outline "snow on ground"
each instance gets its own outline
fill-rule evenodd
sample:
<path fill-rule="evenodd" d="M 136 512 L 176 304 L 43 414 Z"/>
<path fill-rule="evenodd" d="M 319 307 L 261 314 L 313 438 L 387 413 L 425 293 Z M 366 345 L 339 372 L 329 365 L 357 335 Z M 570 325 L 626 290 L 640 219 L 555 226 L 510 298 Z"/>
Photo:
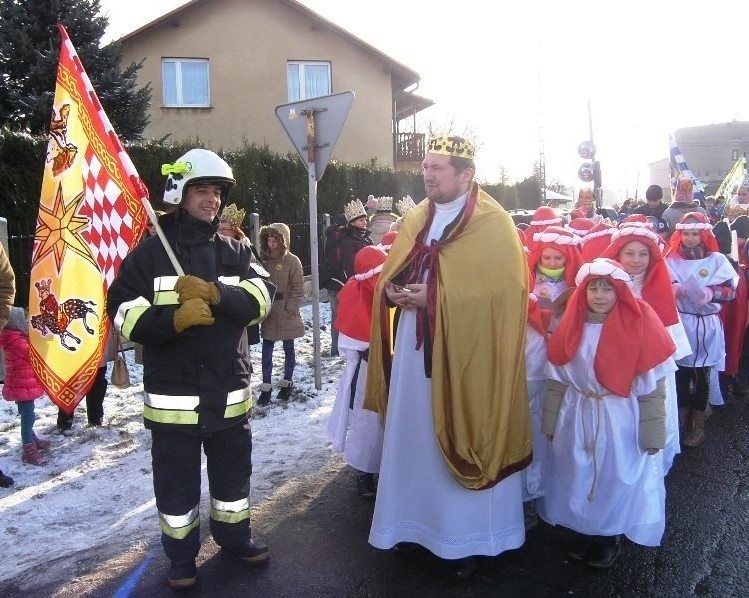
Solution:
<path fill-rule="evenodd" d="M 15 403 L 0 400 L 0 468 L 15 480 L 15 486 L 0 490 L 0 536 L 4 554 L 0 562 L 0 581 L 10 579 L 55 557 L 106 544 L 110 548 L 126 548 L 145 538 L 153 538 L 159 535 L 151 477 L 150 434 L 142 424 L 142 366 L 134 364 L 132 351 L 126 353 L 133 386 L 123 390 L 109 385 L 104 404 L 104 425 L 99 428 L 86 427 L 85 400 L 78 406 L 72 436 L 58 435 L 56 426 L 57 408 L 47 397 L 37 401 L 35 430 L 39 436 L 54 441 L 46 466 L 27 465 L 21 462 L 20 422 Z M 297 360 L 291 401 L 287 404 L 253 409 L 253 445 L 252 504 L 257 505 L 293 479 L 313 474 L 334 457 L 325 431 L 343 361 L 327 356 L 322 358 L 322 390 L 315 390 L 314 377 L 311 306 L 301 309 L 307 330 L 306 337 L 296 340 Z M 330 313 L 328 304 L 321 304 L 321 343 L 323 355 L 330 353 Z M 260 345 L 252 346 L 253 389 L 260 385 Z M 282 378 L 283 350 L 278 342 L 274 355 L 274 384 Z M 204 458 L 202 491 L 204 507 L 208 489 Z M 202 507 L 202 519 L 206 519 L 207 511 Z"/>

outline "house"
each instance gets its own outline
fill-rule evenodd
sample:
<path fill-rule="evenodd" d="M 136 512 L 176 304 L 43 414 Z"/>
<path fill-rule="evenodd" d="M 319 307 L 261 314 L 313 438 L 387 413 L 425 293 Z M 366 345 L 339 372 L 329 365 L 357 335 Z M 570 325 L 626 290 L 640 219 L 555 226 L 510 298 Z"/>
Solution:
<path fill-rule="evenodd" d="M 710 194 L 715 192 L 737 159 L 743 154 L 749 153 L 749 122 L 735 120 L 728 122 L 681 128 L 674 131 L 674 137 L 690 169 L 706 186 L 706 193 Z"/>
<path fill-rule="evenodd" d="M 349 90 L 357 96 L 332 156 L 335 160 L 400 168 L 419 167 L 424 154 L 424 135 L 415 132 L 415 115 L 434 103 L 413 93 L 420 81 L 419 74 L 294 0 L 193 0 L 119 39 L 123 64 L 145 60 L 138 74 L 138 85 L 152 84 L 153 94 L 149 125 L 143 134 L 148 137 L 181 140 L 199 139 L 214 149 L 233 149 L 245 143 L 267 144 L 271 150 L 282 154 L 294 149 L 273 113 L 277 105 Z"/>

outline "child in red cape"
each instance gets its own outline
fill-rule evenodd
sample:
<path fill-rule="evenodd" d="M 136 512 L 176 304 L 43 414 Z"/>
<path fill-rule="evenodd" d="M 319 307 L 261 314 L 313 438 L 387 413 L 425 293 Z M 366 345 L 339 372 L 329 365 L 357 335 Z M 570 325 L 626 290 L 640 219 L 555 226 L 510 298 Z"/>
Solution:
<path fill-rule="evenodd" d="M 545 497 L 539 501 L 539 515 L 549 523 L 563 525 L 580 534 L 569 555 L 595 568 L 609 568 L 620 552 L 620 535 L 625 534 L 631 541 L 648 546 L 659 546 L 665 527 L 665 490 L 661 458 L 655 455 L 665 444 L 664 377 L 676 369 L 672 357 L 675 347 L 659 318 L 650 306 L 633 296 L 628 285 L 630 277 L 616 261 L 600 258 L 583 265 L 576 278 L 577 287 L 557 328 L 549 340 L 547 376 L 548 380 L 543 427 L 551 441 Z"/>
<path fill-rule="evenodd" d="M 566 301 L 574 286 L 575 276 L 582 262 L 578 247 L 580 239 L 570 231 L 558 226 L 549 226 L 543 231 L 534 235 L 528 260 L 529 268 L 533 277 L 532 289 L 538 300 L 540 309 L 551 312 L 550 331 L 553 330 L 566 305 Z"/>
<path fill-rule="evenodd" d="M 671 248 L 666 260 L 670 272 L 679 312 L 691 346 L 692 355 L 677 360 L 676 384 L 679 408 L 679 420 L 683 447 L 697 447 L 703 443 L 705 435 L 705 411 L 707 406 L 709 371 L 712 366 L 722 372 L 725 367 L 725 339 L 722 324 L 718 314 L 721 309 L 721 303 L 734 299 L 738 276 L 727 258 L 721 254 L 708 217 L 703 213 L 690 212 L 683 215 L 669 240 Z"/>
<path fill-rule="evenodd" d="M 366 383 L 370 328 L 374 290 L 387 255 L 379 246 L 367 246 L 357 252 L 354 259 L 355 276 L 351 276 L 339 293 L 337 317 L 333 324 L 339 332 L 338 343 L 339 352 L 347 362 L 340 380 L 336 399 L 327 428 L 335 451 L 341 453 L 348 464 L 361 472 L 357 478 L 357 488 L 360 496 L 372 499 L 375 495 L 375 474 L 379 473 L 383 435 L 383 428 L 377 413 L 362 408 Z"/>

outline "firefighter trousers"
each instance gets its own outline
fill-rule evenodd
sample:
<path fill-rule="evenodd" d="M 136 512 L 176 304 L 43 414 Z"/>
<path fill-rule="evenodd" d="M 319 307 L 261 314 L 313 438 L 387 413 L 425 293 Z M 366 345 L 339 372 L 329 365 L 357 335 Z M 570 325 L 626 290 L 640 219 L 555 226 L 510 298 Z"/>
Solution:
<path fill-rule="evenodd" d="M 251 467 L 251 431 L 241 424 L 207 435 L 193 434 L 161 427 L 152 429 L 152 464 L 155 499 L 162 531 L 161 541 L 166 555 L 172 561 L 183 562 L 197 558 L 200 546 L 200 523 L 199 508 L 201 492 L 201 447 L 206 456 L 210 496 L 210 530 L 217 544 L 228 549 L 241 545 L 251 538 L 249 498 Z"/>

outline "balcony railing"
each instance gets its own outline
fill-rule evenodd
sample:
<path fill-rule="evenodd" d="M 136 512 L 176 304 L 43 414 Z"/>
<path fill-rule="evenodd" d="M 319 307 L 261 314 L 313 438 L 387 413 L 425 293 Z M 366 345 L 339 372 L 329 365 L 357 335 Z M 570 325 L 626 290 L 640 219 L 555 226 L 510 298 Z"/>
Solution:
<path fill-rule="evenodd" d="M 425 156 L 425 134 L 415 133 L 395 133 L 396 155 L 396 162 L 411 161 L 422 161 Z"/>

